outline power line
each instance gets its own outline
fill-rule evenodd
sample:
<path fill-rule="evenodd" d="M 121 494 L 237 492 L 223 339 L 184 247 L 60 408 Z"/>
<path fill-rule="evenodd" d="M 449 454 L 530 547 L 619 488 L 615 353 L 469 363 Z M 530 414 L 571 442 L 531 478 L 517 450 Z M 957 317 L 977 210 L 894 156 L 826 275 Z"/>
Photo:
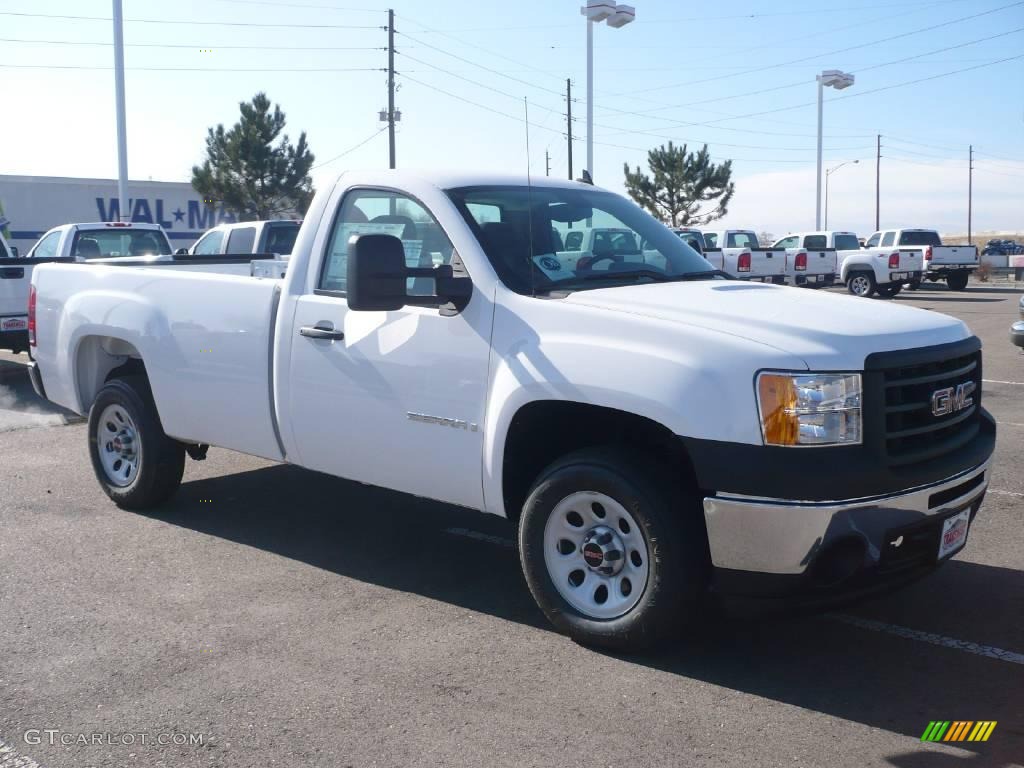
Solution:
<path fill-rule="evenodd" d="M 758 73 L 785 65 L 806 62 L 825 57 L 860 49 L 942 28 L 996 13 L 1007 9 L 1024 5 L 1024 0 L 1017 1 L 1001 7 L 973 14 L 927 27 L 895 35 L 824 53 L 764 66 L 704 79 L 688 81 L 631 91 L 632 94 L 645 93 L 690 85 L 699 84 L 750 74 Z"/>
<path fill-rule="evenodd" d="M 328 160 L 313 166 L 312 166 L 310 170 L 314 170 L 334 162 L 339 159 L 353 152 L 366 144 L 388 129 L 388 126 L 384 126 L 362 141 L 345 151 L 335 156 Z"/>
<path fill-rule="evenodd" d="M 206 43 L 202 44 L 144 43 L 125 43 L 125 47 L 158 48 L 183 49 L 194 50 L 198 49 L 253 50 L 266 50 L 341 51 L 363 51 L 386 50 L 384 46 L 327 46 L 323 47 L 309 46 L 234 45 L 227 45 Z M 106 41 L 80 41 L 10 38 L 0 38 L 0 42 L 33 43 L 56 45 L 101 46 L 110 47 L 114 43 Z"/>
<path fill-rule="evenodd" d="M 284 2 L 267 0 L 215 0 L 221 2 L 249 5 L 257 5 L 272 6 L 290 8 L 304 8 L 322 10 L 353 12 L 381 13 L 383 9 L 377 8 L 363 8 L 308 4 Z"/>
<path fill-rule="evenodd" d="M 352 72 L 380 72 L 387 71 L 383 68 L 293 68 L 289 69 L 275 68 L 211 68 L 189 67 L 153 67 L 141 66 L 139 67 L 127 67 L 125 71 L 154 71 L 177 72 L 246 72 L 277 73 Z M 0 63 L 0 68 L 34 69 L 53 70 L 112 70 L 110 66 L 12 64 Z"/>
<path fill-rule="evenodd" d="M 125 19 L 125 23 L 145 23 L 208 26 L 256 27 L 271 28 L 307 28 L 354 29 L 358 30 L 381 29 L 381 25 L 305 24 L 203 21 L 156 19 Z M 81 16 L 17 12 L 0 12 L 0 15 L 24 17 L 57 19 L 99 21 L 112 22 L 112 17 Z"/>

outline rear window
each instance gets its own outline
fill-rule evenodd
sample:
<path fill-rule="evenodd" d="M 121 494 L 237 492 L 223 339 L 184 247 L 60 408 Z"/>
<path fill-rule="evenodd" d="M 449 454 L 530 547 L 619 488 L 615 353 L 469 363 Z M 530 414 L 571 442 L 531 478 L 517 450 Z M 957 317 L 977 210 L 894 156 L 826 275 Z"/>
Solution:
<path fill-rule="evenodd" d="M 753 248 L 757 248 L 759 245 L 756 235 L 751 232 L 734 232 L 727 235 L 727 247 Z"/>
<path fill-rule="evenodd" d="M 271 226 L 266 238 L 265 251 L 269 253 L 280 255 L 289 255 L 293 248 L 299 229 L 299 225 L 297 224 L 276 224 Z"/>
<path fill-rule="evenodd" d="M 942 246 L 941 240 L 937 232 L 933 231 L 919 230 L 906 230 L 900 233 L 899 245 L 920 246 Z"/>
<path fill-rule="evenodd" d="M 816 249 L 818 250 L 827 248 L 827 235 L 810 235 L 805 237 L 804 242 L 804 247 L 808 249 Z"/>
<path fill-rule="evenodd" d="M 171 249 L 165 234 L 161 230 L 126 228 L 77 230 L 71 252 L 74 257 L 84 259 L 170 255 Z"/>
<path fill-rule="evenodd" d="M 834 235 L 834 247 L 838 250 L 855 250 L 860 248 L 860 244 L 855 234 L 842 234 L 838 233 Z"/>

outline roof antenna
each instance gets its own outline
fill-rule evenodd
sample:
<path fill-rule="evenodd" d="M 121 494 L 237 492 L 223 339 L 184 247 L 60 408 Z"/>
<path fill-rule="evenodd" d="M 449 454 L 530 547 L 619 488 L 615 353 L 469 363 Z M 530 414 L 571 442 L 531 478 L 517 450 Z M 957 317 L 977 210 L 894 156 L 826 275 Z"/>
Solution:
<path fill-rule="evenodd" d="M 531 296 L 536 297 L 536 291 L 534 271 L 535 267 L 534 262 L 533 206 L 532 201 L 532 184 L 530 166 L 529 125 L 528 108 L 528 99 L 524 95 L 524 108 L 526 139 L 527 169 L 528 209 L 527 213 L 529 246 L 528 257 L 528 271 L 530 278 L 530 286 Z"/>

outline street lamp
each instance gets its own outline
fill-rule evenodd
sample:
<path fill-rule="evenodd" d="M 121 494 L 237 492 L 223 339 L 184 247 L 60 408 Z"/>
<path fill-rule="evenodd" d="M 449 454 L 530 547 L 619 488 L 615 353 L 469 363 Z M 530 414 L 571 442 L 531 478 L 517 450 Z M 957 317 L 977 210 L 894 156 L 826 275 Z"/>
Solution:
<path fill-rule="evenodd" d="M 594 175 L 593 164 L 593 24 L 605 21 L 611 28 L 621 28 L 635 19 L 635 7 L 598 0 L 594 0 L 581 9 L 581 14 L 587 18 L 587 162 L 586 169 L 592 180 Z"/>
<path fill-rule="evenodd" d="M 845 73 L 839 70 L 826 70 L 817 76 L 818 92 L 817 168 L 816 189 L 816 219 L 815 230 L 821 230 L 821 197 L 822 175 L 822 139 L 823 117 L 823 88 L 827 86 L 841 90 L 853 85 L 855 79 L 853 74 Z"/>
<path fill-rule="evenodd" d="M 831 169 L 827 169 L 825 173 L 825 230 L 828 230 L 828 217 L 829 177 L 841 168 L 848 164 L 855 164 L 859 163 L 859 160 L 855 160 L 851 161 L 846 161 Z"/>

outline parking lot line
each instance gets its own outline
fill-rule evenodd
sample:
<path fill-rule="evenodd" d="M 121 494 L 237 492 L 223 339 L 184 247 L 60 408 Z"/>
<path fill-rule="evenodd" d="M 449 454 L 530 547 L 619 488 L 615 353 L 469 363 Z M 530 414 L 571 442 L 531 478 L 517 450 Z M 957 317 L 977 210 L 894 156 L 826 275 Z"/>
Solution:
<path fill-rule="evenodd" d="M 1024 654 L 1006 650 L 992 646 L 982 645 L 945 636 L 845 614 L 827 614 L 827 618 L 865 629 L 894 635 L 935 645 L 1024 666 Z"/>
<path fill-rule="evenodd" d="M 987 493 L 991 494 L 1011 496 L 1018 497 L 1024 497 L 1024 493 L 1016 492 L 994 489 L 988 489 Z"/>
<path fill-rule="evenodd" d="M 982 379 L 983 383 L 1000 384 L 1022 386 L 1024 386 L 1024 382 L 1019 382 L 998 380 L 994 380 Z"/>

